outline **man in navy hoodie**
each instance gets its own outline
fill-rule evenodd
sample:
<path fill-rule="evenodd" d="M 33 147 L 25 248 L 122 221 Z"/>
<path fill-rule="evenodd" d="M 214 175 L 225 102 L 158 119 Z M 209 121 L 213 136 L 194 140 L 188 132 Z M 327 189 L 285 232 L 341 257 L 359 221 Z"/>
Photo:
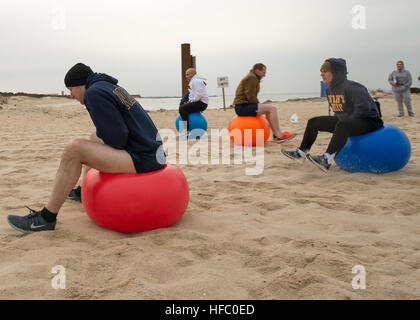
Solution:
<path fill-rule="evenodd" d="M 314 164 L 322 170 L 328 172 L 334 158 L 345 145 L 349 136 L 358 136 L 378 129 L 383 126 L 383 122 L 379 114 L 378 107 L 370 95 L 366 87 L 356 82 L 347 79 L 347 68 L 345 59 L 338 59 L 332 58 L 325 61 L 321 68 L 321 76 L 324 83 L 328 85 L 326 92 L 328 98 L 328 102 L 334 113 L 334 116 L 323 116 L 311 118 L 308 122 L 301 145 L 298 150 L 290 151 L 282 150 L 283 154 L 291 159 L 302 162 L 307 158 Z M 321 155 L 315 156 L 307 154 L 317 137 L 319 131 L 333 133 L 331 140 L 325 153 Z"/>
<path fill-rule="evenodd" d="M 65 85 L 70 90 L 71 98 L 78 100 L 81 104 L 85 105 L 96 128 L 96 132 L 92 135 L 90 140 L 84 139 L 76 139 L 67 144 L 62 155 L 52 192 L 44 208 L 40 211 L 30 210 L 30 214 L 26 216 L 8 216 L 8 221 L 11 226 L 21 232 L 28 233 L 55 229 L 57 214 L 71 191 L 80 178 L 83 165 L 94 168 L 105 173 L 126 173 L 130 174 L 155 171 L 165 167 L 166 160 L 161 141 L 154 123 L 138 102 L 121 87 L 117 85 L 118 81 L 114 78 L 105 74 L 95 73 L 86 65 L 78 63 L 69 70 L 65 77 Z"/>

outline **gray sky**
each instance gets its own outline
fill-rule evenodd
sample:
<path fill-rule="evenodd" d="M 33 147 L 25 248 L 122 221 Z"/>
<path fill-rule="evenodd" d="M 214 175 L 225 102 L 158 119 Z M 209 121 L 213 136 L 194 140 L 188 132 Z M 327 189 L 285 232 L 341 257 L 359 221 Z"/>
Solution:
<path fill-rule="evenodd" d="M 208 79 L 208 94 L 221 94 L 216 81 L 217 76 L 228 76 L 230 84 L 226 94 L 234 94 L 237 85 L 254 63 L 263 62 L 268 66 L 267 77 L 263 80 L 261 93 L 283 93 L 318 92 L 320 85 L 319 67 L 327 57 L 341 57 L 347 60 L 350 79 L 358 81 L 372 89 L 379 88 L 388 89 L 387 76 L 394 69 L 396 60 L 404 60 L 414 79 L 413 86 L 420 87 L 420 25 L 419 19 L 420 5 L 419 0 L 320 0 L 316 1 L 290 0 L 123 0 L 116 1 L 100 0 L 20 0 L 1 0 L 0 5 L 0 91 L 47 93 L 59 93 L 65 89 L 63 79 L 67 70 L 77 62 L 84 62 L 97 72 L 103 72 L 116 77 L 129 92 L 146 96 L 179 96 L 181 92 L 181 43 L 191 43 L 191 54 L 197 57 L 197 71 Z M 360 11 L 352 14 L 352 7 L 362 4 L 366 9 L 366 29 L 353 29 L 352 24 Z"/>

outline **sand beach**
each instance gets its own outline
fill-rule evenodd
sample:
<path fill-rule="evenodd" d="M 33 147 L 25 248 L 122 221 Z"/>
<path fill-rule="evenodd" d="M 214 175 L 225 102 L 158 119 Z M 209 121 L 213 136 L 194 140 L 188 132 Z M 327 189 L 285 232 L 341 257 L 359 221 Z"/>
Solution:
<path fill-rule="evenodd" d="M 64 145 L 74 138 L 88 138 L 94 127 L 87 111 L 77 101 L 58 97 L 33 98 L 17 96 L 1 100 L 0 114 L 0 299 L 188 299 L 201 300 L 230 299 L 420 299 L 420 95 L 412 95 L 415 117 L 396 118 L 397 108 L 392 96 L 385 94 L 380 99 L 384 122 L 394 124 L 403 130 L 410 139 L 412 150 L 410 162 L 401 171 L 384 174 L 348 173 L 335 166 L 326 174 L 307 162 L 301 166 L 281 155 L 280 149 L 299 147 L 308 118 L 328 113 L 328 105 L 323 98 L 306 99 L 271 103 L 278 107 L 281 129 L 299 134 L 295 139 L 282 145 L 267 141 L 264 150 L 264 171 L 257 175 L 245 175 L 248 164 L 178 164 L 188 180 L 190 191 L 189 207 L 181 220 L 171 227 L 135 234 L 118 233 L 100 227 L 90 220 L 80 203 L 66 201 L 60 213 L 55 231 L 24 235 L 11 228 L 5 220 L 8 214 L 25 215 L 28 206 L 37 210 L 43 207 L 49 195 Z M 226 128 L 234 113 L 233 108 L 204 111 L 210 130 Z M 148 112 L 158 128 L 175 130 L 176 110 Z M 353 267 L 359 265 L 366 269 L 366 289 L 356 290 L 352 288 Z M 52 289 L 53 269 L 58 264 L 66 269 L 66 288 L 61 290 Z M 331 135 L 320 133 L 312 153 L 323 153 Z M 297 113 L 298 123 L 289 122 L 291 115 Z M 192 147 L 196 142 L 191 140 L 187 146 Z"/>

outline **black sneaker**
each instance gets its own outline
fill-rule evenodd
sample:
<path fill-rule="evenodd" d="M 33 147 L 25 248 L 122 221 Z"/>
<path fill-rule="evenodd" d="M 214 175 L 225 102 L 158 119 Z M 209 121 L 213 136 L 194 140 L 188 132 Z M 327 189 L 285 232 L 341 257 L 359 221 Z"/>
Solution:
<path fill-rule="evenodd" d="M 301 155 L 302 154 L 297 151 L 299 150 L 289 151 L 283 149 L 281 150 L 282 154 L 291 159 L 299 162 L 303 162 L 305 161 L 305 157 Z"/>
<path fill-rule="evenodd" d="M 79 186 L 73 189 L 72 190 L 67 198 L 67 199 L 76 201 L 81 203 L 81 186 Z"/>
<path fill-rule="evenodd" d="M 29 233 L 43 231 L 55 230 L 56 221 L 52 222 L 47 222 L 41 215 L 41 211 L 36 211 L 28 207 L 26 207 L 30 210 L 30 214 L 26 216 L 21 216 L 9 215 L 7 218 L 8 222 L 12 227 L 18 231 L 25 233 Z"/>
<path fill-rule="evenodd" d="M 316 156 L 312 156 L 309 154 L 308 153 L 307 157 L 310 161 L 323 171 L 326 172 L 328 172 L 329 168 L 330 168 L 331 164 L 329 164 L 327 159 L 324 155 Z"/>

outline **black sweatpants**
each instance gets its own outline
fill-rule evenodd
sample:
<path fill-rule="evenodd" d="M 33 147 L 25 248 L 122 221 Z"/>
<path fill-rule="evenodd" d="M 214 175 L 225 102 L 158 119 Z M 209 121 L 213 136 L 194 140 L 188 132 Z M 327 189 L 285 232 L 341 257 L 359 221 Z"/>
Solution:
<path fill-rule="evenodd" d="M 207 107 L 208 105 L 205 103 L 201 101 L 197 101 L 195 102 L 187 103 L 180 106 L 179 108 L 179 112 L 182 119 L 182 121 L 187 121 L 187 130 L 190 131 L 189 128 L 188 118 L 190 113 L 200 112 L 204 111 Z"/>
<path fill-rule="evenodd" d="M 356 136 L 377 130 L 383 126 L 383 121 L 379 118 L 372 118 L 360 119 L 348 118 L 340 120 L 335 116 L 321 116 L 312 118 L 308 121 L 300 149 L 305 152 L 309 151 L 316 139 L 319 131 L 324 132 L 329 132 L 333 134 L 326 152 L 330 154 L 338 153 L 345 145 L 349 136 Z"/>

